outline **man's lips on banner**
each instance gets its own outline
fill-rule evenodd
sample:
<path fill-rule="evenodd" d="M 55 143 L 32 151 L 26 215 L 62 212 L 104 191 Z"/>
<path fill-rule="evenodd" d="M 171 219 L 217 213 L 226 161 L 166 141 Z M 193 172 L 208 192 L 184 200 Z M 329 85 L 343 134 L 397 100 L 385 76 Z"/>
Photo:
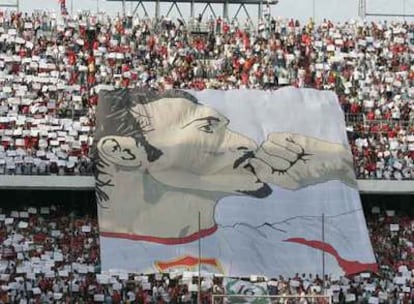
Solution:
<path fill-rule="evenodd" d="M 191 270 L 198 266 L 199 258 L 187 255 L 182 257 L 167 261 L 156 261 L 155 265 L 162 273 L 169 270 L 173 270 L 175 268 L 185 268 Z M 200 258 L 200 265 L 208 266 L 216 269 L 218 273 L 224 273 L 220 263 L 218 259 L 212 258 Z"/>
<path fill-rule="evenodd" d="M 234 162 L 233 167 L 233 169 L 237 169 L 239 166 L 243 164 L 246 165 L 248 160 L 255 157 L 254 153 L 251 151 L 249 151 L 244 154 Z"/>

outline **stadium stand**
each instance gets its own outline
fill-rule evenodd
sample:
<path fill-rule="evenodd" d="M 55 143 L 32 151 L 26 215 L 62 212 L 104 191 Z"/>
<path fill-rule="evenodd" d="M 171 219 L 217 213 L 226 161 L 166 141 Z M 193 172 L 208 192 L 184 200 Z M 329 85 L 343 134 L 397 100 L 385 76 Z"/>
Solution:
<path fill-rule="evenodd" d="M 413 91 L 411 87 L 414 75 L 410 62 L 412 51 L 412 26 L 406 23 L 376 23 L 346 22 L 338 25 L 327 20 L 317 25 L 310 21 L 302 26 L 298 21 L 273 19 L 267 24 L 262 24 L 255 30 L 232 23 L 209 21 L 207 34 L 198 35 L 188 31 L 184 22 L 166 19 L 158 23 L 148 20 L 139 20 L 131 17 L 111 19 L 107 16 L 79 15 L 62 17 L 45 14 L 28 14 L 1 13 L 0 62 L 2 91 L 0 95 L 0 131 L 2 144 L 0 148 L 0 174 L 28 175 L 32 174 L 77 175 L 91 174 L 92 168 L 88 153 L 93 139 L 94 115 L 98 91 L 102 86 L 123 87 L 145 86 L 160 90 L 171 88 L 196 89 L 212 88 L 217 89 L 247 88 L 272 89 L 286 85 L 334 90 L 338 95 L 346 116 L 354 154 L 357 177 L 363 179 L 412 179 L 414 142 L 413 127 Z"/>
<path fill-rule="evenodd" d="M 60 17 L 46 12 L 30 14 L 0 12 L 0 174 L 25 175 L 91 175 L 94 169 L 88 156 L 94 129 L 94 110 L 97 103 L 97 94 L 102 87 L 149 87 L 159 90 L 174 88 L 202 90 L 207 88 L 218 89 L 251 88 L 270 90 L 287 85 L 336 91 L 343 108 L 354 158 L 357 177 L 361 179 L 414 180 L 414 92 L 412 88 L 414 79 L 413 52 L 413 24 L 397 22 L 348 22 L 337 24 L 327 21 L 302 24 L 294 20 L 271 19 L 268 24 L 262 23 L 255 29 L 233 22 L 210 20 L 202 28 L 208 30 L 207 34 L 199 35 L 187 30 L 184 22 L 165 19 L 160 22 L 129 17 L 112 19 L 106 16 L 80 15 Z M 10 204 L 2 204 L 0 231 L 2 246 L 0 266 L 0 303 L 90 303 L 97 300 L 109 303 L 190 303 L 197 297 L 177 278 L 148 276 L 148 281 L 136 275 L 119 273 L 100 276 L 95 274 L 99 268 L 99 242 L 96 219 L 96 210 L 81 203 L 68 205 L 56 198 L 52 206 L 49 194 L 35 202 L 27 198 L 8 197 Z M 379 274 L 363 274 L 350 278 L 326 278 L 326 287 L 334 291 L 334 302 L 341 303 L 354 298 L 356 303 L 368 303 L 371 297 L 376 297 L 380 303 L 410 303 L 414 300 L 412 269 L 413 237 L 412 214 L 378 207 L 375 201 L 366 212 L 372 241 L 381 269 Z M 276 278 L 269 281 L 269 294 L 322 294 L 322 279 L 311 274 L 297 274 L 289 278 Z M 209 303 L 211 292 L 223 292 L 221 281 L 217 279 L 204 281 L 203 303 Z"/>
<path fill-rule="evenodd" d="M 96 301 L 110 303 L 196 303 L 197 293 L 189 290 L 188 283 L 182 283 L 182 275 L 153 275 L 145 276 L 117 271 L 99 274 L 99 240 L 93 192 L 75 193 L 68 192 L 38 191 L 18 194 L 8 191 L 1 191 L 4 202 L 0 217 L 0 232 L 2 244 L 0 267 L 0 300 L 4 303 L 21 303 L 27 300 L 31 303 L 92 303 Z M 367 303 L 371 297 L 379 298 L 379 303 L 410 303 L 414 295 L 411 290 L 413 278 L 411 270 L 413 265 L 412 252 L 413 248 L 412 235 L 412 211 L 404 210 L 408 206 L 407 201 L 393 202 L 396 210 L 387 209 L 387 202 L 383 200 L 383 204 L 374 204 L 368 201 L 366 205 L 366 216 L 371 238 L 381 269 L 378 274 L 363 273 L 352 277 L 325 277 L 325 288 L 330 291 L 333 297 L 333 303 L 351 302 L 356 303 Z M 322 295 L 323 279 L 317 275 L 297 273 L 289 277 L 267 278 L 269 295 Z M 224 293 L 223 278 L 219 276 L 203 278 L 203 303 L 211 303 L 211 293 Z M 60 203 L 43 203 L 52 198 Z M 16 207 L 16 199 L 23 202 Z"/>

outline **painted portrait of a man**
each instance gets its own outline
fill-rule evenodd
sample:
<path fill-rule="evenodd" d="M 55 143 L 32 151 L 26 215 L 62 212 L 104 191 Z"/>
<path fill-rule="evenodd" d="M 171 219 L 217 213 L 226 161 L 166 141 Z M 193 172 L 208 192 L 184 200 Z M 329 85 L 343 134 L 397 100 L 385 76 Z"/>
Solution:
<path fill-rule="evenodd" d="M 239 220 L 247 215 L 259 223 L 262 216 L 253 212 L 271 199 L 275 205 L 279 202 L 275 188 L 292 193 L 333 181 L 355 191 L 356 185 L 352 165 L 352 156 L 346 144 L 278 128 L 273 130 L 248 111 L 231 118 L 224 113 L 238 107 L 231 104 L 239 101 L 235 98 L 222 100 L 220 107 L 224 107 L 223 111 L 202 102 L 193 94 L 178 90 L 167 91 L 162 93 L 141 89 L 101 91 L 95 140 L 94 156 L 96 163 L 96 187 L 101 238 L 105 240 L 130 242 L 131 246 L 123 244 L 133 251 L 134 246 L 152 246 L 160 252 L 174 251 L 158 258 L 153 255 L 143 259 L 143 264 L 152 264 L 176 259 L 181 256 L 190 257 L 195 253 L 185 249 L 200 238 L 207 240 L 220 234 L 221 207 L 229 197 L 233 201 L 254 201 L 257 205 L 249 211 L 235 207 L 229 213 L 228 219 L 234 217 L 235 228 L 252 225 Z M 262 134 L 262 140 L 231 127 L 234 120 L 243 128 L 249 129 L 249 124 L 260 126 L 270 130 L 259 130 Z M 281 239 L 304 240 L 301 245 L 319 251 L 322 243 L 316 245 L 299 235 L 295 234 Z M 249 243 L 248 232 L 241 237 L 232 237 L 227 241 L 244 244 Z M 279 228 L 264 219 L 262 224 L 267 225 L 277 232 Z M 216 92 L 212 97 L 205 99 L 218 103 L 220 98 Z M 226 258 L 220 257 L 221 264 L 228 264 Z M 207 251 L 206 256 L 215 258 L 214 254 Z M 200 228 L 197 214 L 201 214 Z M 249 227 L 255 230 L 260 225 Z"/>

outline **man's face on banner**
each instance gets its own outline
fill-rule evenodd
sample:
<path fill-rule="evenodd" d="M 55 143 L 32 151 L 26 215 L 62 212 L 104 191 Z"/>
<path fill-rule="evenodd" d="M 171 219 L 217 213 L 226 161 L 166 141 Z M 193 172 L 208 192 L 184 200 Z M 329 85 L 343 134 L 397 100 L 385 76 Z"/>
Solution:
<path fill-rule="evenodd" d="M 243 193 L 257 197 L 264 197 L 270 194 L 270 188 L 258 179 L 248 161 L 257 147 L 256 143 L 243 135 L 231 131 L 228 127 L 228 119 L 213 109 L 182 98 L 166 98 L 143 105 L 139 104 L 130 110 L 145 133 L 145 137 L 148 143 L 162 151 L 162 156 L 154 162 L 148 162 L 145 157 L 144 149 L 136 144 L 132 138 L 113 137 L 107 136 L 100 140 L 99 149 L 110 160 L 119 159 L 118 164 L 129 167 L 136 166 L 138 170 L 148 172 L 157 180 L 162 183 L 173 187 L 180 188 L 229 193 Z"/>

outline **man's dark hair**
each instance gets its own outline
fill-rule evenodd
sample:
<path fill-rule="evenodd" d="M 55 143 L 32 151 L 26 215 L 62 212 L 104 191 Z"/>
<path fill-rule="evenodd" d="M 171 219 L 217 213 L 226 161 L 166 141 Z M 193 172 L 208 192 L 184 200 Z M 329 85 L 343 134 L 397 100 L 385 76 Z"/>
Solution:
<path fill-rule="evenodd" d="M 118 136 L 131 137 L 135 140 L 136 144 L 141 146 L 145 149 L 147 156 L 147 160 L 151 162 L 155 161 L 163 155 L 162 151 L 148 142 L 145 135 L 152 129 L 151 122 L 151 114 L 147 112 L 144 106 L 138 112 L 132 109 L 138 105 L 145 105 L 164 98 L 183 98 L 198 104 L 197 100 L 194 96 L 187 92 L 179 90 L 168 90 L 163 92 L 147 89 L 137 88 L 135 89 L 119 89 L 110 91 L 106 90 L 101 90 L 99 94 L 99 100 L 96 113 L 97 121 L 93 147 L 91 151 L 91 157 L 94 161 L 96 184 L 96 188 L 98 201 L 104 200 L 108 200 L 108 195 L 101 189 L 105 186 L 115 186 L 109 181 L 104 181 L 100 179 L 100 175 L 109 175 L 104 169 L 107 164 L 104 160 L 99 157 L 99 153 L 97 149 L 97 144 L 101 138 L 108 136 Z"/>

